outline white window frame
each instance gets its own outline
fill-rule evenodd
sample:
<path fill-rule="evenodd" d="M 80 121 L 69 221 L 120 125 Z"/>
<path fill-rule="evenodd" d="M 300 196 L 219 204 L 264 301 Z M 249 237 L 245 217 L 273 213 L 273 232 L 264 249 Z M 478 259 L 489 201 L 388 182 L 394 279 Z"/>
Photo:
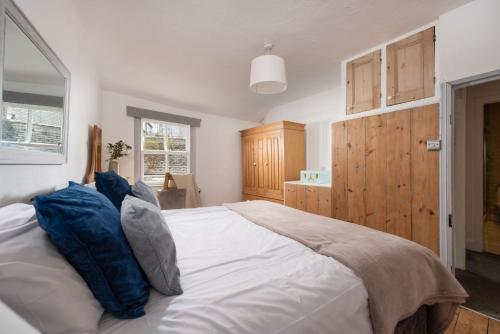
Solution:
<path fill-rule="evenodd" d="M 164 184 L 164 180 L 154 182 L 152 181 L 145 181 L 144 176 L 144 154 L 164 154 L 165 158 L 166 168 L 168 168 L 168 155 L 171 154 L 176 154 L 174 153 L 185 155 L 187 159 L 187 170 L 186 174 L 191 173 L 191 130 L 190 125 L 178 123 L 161 121 L 152 119 L 142 118 L 140 120 L 140 156 L 141 178 L 144 182 L 150 185 L 155 186 L 160 186 Z M 146 122 L 161 124 L 169 126 L 186 127 L 186 151 L 168 151 L 168 137 L 164 137 L 164 150 L 144 150 L 144 140 L 143 129 L 144 123 L 148 123 Z M 165 173 L 168 171 L 166 169 Z"/>

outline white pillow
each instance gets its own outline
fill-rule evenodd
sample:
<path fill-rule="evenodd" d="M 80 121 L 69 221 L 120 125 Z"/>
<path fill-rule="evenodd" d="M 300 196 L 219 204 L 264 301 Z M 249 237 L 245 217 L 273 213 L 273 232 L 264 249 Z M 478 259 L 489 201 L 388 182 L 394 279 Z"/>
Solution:
<path fill-rule="evenodd" d="M 96 332 L 103 310 L 82 278 L 53 245 L 46 234 L 38 225 L 36 220 L 28 218 L 30 212 L 34 215 L 35 209 L 17 205 L 0 209 L 0 299 L 21 316 L 43 333 L 89 333 Z M 10 219 L 7 213 L 11 215 Z"/>
<path fill-rule="evenodd" d="M 0 232 L 8 230 L 17 228 L 36 219 L 36 213 L 33 205 L 26 204 L 22 203 L 17 203 L 0 208 Z"/>

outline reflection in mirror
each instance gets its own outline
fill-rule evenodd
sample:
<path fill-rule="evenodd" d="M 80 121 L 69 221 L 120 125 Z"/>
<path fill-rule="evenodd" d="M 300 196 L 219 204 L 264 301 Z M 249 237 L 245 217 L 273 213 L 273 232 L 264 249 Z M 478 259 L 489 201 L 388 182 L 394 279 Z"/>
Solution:
<path fill-rule="evenodd" d="M 65 79 L 8 15 L 6 15 L 4 68 L 3 81 L 3 98 L 0 119 L 0 146 L 21 149 L 59 153 L 63 153 L 64 128 L 63 130 L 64 117 Z"/>

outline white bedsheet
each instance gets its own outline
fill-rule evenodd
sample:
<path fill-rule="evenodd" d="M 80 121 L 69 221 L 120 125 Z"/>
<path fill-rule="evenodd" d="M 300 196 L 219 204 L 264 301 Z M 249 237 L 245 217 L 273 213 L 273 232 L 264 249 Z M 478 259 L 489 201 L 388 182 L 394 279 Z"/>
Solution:
<path fill-rule="evenodd" d="M 369 316 L 366 290 L 361 280 L 349 269 L 335 260 L 318 254 L 299 243 L 256 225 L 224 207 L 210 207 L 195 209 L 166 211 L 165 215 L 177 246 L 178 262 L 184 294 L 176 297 L 164 297 L 152 289 L 144 317 L 132 320 L 119 320 L 107 315 L 102 318 L 98 334 L 200 333 L 342 333 L 363 334 L 372 332 Z"/>

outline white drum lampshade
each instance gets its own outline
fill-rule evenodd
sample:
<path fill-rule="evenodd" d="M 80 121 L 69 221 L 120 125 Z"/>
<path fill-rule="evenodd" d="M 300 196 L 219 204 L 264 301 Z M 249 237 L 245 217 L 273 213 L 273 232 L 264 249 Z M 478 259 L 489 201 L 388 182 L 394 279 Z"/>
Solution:
<path fill-rule="evenodd" d="M 287 89 L 285 63 L 283 58 L 275 55 L 268 54 L 266 55 L 259 56 L 253 59 L 251 64 L 250 85 L 250 89 L 257 94 L 275 94 L 283 92 Z M 272 48 L 272 45 L 268 44 L 264 47 L 269 53 Z"/>

